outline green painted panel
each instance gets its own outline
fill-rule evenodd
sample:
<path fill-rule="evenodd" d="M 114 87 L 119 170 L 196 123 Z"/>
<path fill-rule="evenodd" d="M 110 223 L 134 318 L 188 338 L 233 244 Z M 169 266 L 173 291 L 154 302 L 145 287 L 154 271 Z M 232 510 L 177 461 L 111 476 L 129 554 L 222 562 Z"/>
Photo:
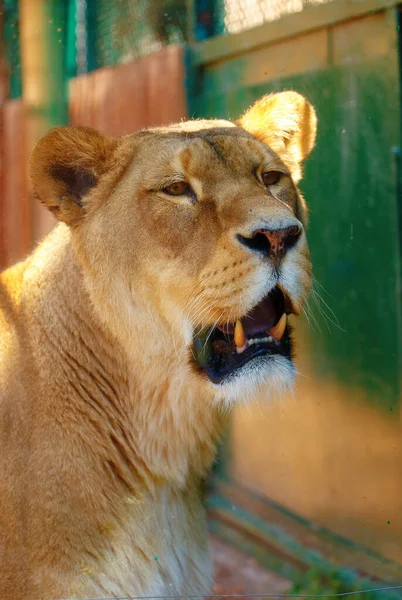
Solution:
<path fill-rule="evenodd" d="M 310 300 L 311 325 L 305 328 L 317 374 L 334 376 L 342 385 L 362 387 L 374 401 L 394 412 L 399 400 L 400 372 L 399 344 L 401 337 L 399 313 L 400 309 L 400 261 L 398 207 L 398 180 L 397 149 L 400 144 L 399 84 L 395 56 L 368 63 L 340 66 L 247 88 L 242 87 L 238 61 L 235 70 L 219 71 L 220 77 L 216 79 L 212 68 L 201 73 L 203 94 L 191 94 L 190 112 L 198 117 L 214 116 L 235 118 L 256 99 L 265 93 L 287 89 L 293 89 L 305 94 L 316 107 L 319 121 L 319 131 L 316 149 L 307 162 L 301 188 L 310 206 L 310 223 L 308 235 L 317 284 Z M 319 307 L 315 303 L 316 293 L 322 296 Z"/>
<path fill-rule="evenodd" d="M 3 31 L 1 32 L 0 41 L 2 43 L 5 57 L 9 70 L 9 97 L 14 99 L 21 97 L 22 93 L 21 64 L 20 47 L 19 23 L 18 4 L 17 0 L 4 0 Z"/>
<path fill-rule="evenodd" d="M 65 55 L 65 70 L 67 79 L 77 76 L 77 0 L 67 0 L 67 23 Z"/>

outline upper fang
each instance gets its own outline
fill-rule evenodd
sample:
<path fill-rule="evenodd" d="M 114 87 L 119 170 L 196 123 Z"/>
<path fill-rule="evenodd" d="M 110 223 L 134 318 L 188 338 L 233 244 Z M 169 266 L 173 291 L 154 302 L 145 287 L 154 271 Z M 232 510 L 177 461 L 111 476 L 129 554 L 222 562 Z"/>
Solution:
<path fill-rule="evenodd" d="M 284 334 L 286 328 L 287 322 L 287 314 L 283 313 L 277 324 L 270 329 L 269 330 L 270 335 L 278 342 L 281 340 Z"/>
<path fill-rule="evenodd" d="M 246 338 L 243 326 L 240 320 L 237 320 L 236 322 L 234 334 L 234 341 L 237 349 L 242 351 L 245 349 L 246 345 Z"/>

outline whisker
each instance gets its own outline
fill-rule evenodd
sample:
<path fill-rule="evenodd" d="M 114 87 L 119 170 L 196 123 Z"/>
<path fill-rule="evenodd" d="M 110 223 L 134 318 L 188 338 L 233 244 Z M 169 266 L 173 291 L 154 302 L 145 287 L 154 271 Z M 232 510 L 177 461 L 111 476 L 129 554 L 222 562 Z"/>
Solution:
<path fill-rule="evenodd" d="M 210 329 L 210 330 L 204 343 L 203 349 L 201 350 L 204 350 L 207 343 L 211 335 L 217 324 L 221 318 L 225 311 L 223 310 L 221 314 Z"/>
<path fill-rule="evenodd" d="M 315 331 L 315 327 L 321 334 L 321 328 L 319 324 L 313 311 L 309 305 L 308 300 L 307 300 L 302 310 L 310 326 L 312 331 Z"/>
<path fill-rule="evenodd" d="M 215 300 L 208 302 L 208 299 L 206 299 L 203 306 L 201 312 L 200 310 L 196 316 L 197 316 L 197 320 L 200 322 L 206 315 L 207 313 L 212 311 L 212 310 L 216 305 L 219 299 L 220 298 L 215 298 Z"/>
<path fill-rule="evenodd" d="M 334 312 L 321 296 L 316 290 L 312 290 L 312 298 L 315 303 L 317 308 L 324 319 L 332 323 L 336 327 L 342 331 L 346 333 L 346 331 L 341 327 L 337 318 Z M 324 305 L 328 312 L 323 309 L 322 304 Z"/>
<path fill-rule="evenodd" d="M 325 293 L 332 299 L 335 300 L 335 299 L 324 287 L 317 279 L 314 275 L 312 275 L 312 279 L 314 284 L 318 285 L 322 290 Z"/>

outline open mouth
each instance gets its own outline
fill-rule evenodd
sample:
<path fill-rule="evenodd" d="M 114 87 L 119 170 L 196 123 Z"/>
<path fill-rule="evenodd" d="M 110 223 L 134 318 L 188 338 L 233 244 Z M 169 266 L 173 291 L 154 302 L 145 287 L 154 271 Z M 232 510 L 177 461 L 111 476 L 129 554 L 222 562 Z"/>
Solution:
<path fill-rule="evenodd" d="M 232 324 L 218 326 L 214 328 L 204 328 L 194 334 L 194 357 L 198 368 L 204 372 L 214 384 L 219 384 L 251 361 L 259 357 L 269 358 L 280 355 L 290 359 L 291 355 L 291 343 L 287 319 L 287 315 L 292 312 L 289 302 L 279 287 L 275 287 L 248 315 Z"/>

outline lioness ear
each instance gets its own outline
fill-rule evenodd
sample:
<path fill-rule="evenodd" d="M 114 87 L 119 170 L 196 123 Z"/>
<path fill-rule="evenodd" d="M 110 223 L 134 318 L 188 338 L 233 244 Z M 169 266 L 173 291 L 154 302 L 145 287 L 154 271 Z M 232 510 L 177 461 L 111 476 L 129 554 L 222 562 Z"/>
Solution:
<path fill-rule="evenodd" d="M 39 198 L 55 215 L 59 219 L 71 225 L 82 217 L 85 213 L 85 197 L 97 184 L 100 178 L 109 168 L 118 141 L 113 138 L 109 138 L 90 128 L 66 126 L 51 130 L 37 142 L 30 157 L 29 170 L 35 193 Z"/>
<path fill-rule="evenodd" d="M 292 91 L 267 95 L 259 100 L 239 119 L 238 124 L 272 148 L 280 157 L 290 169 L 294 180 L 299 181 L 301 177 L 301 163 L 312 150 L 315 141 L 317 120 L 315 111 L 311 104 L 301 95 Z"/>

